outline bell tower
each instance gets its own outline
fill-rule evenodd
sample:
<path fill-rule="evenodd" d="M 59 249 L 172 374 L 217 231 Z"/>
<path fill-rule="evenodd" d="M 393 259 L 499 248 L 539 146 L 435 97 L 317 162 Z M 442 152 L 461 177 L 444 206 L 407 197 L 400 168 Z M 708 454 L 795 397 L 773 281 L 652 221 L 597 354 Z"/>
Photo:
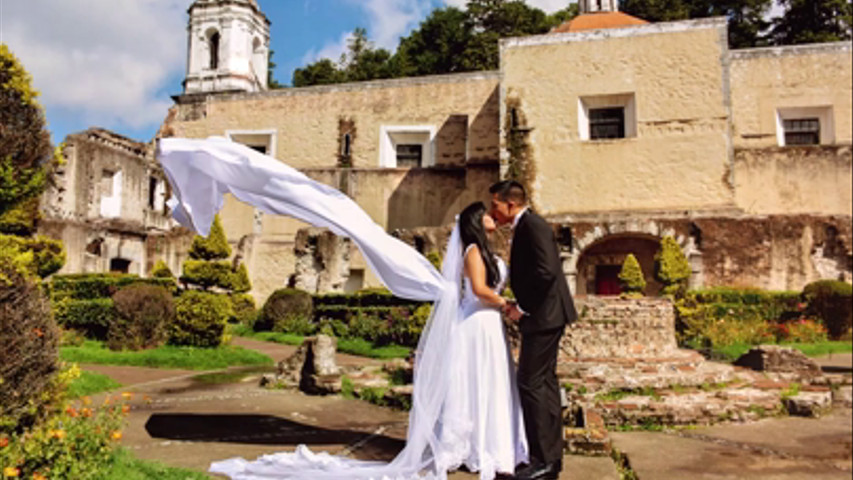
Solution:
<path fill-rule="evenodd" d="M 256 0 L 195 0 L 189 9 L 187 74 L 184 83 L 184 94 L 243 91 L 254 92 L 266 90 L 268 85 L 269 33 L 270 22 L 260 10 Z"/>
<path fill-rule="evenodd" d="M 579 0 L 580 13 L 582 14 L 602 12 L 614 12 L 618 11 L 618 0 Z"/>

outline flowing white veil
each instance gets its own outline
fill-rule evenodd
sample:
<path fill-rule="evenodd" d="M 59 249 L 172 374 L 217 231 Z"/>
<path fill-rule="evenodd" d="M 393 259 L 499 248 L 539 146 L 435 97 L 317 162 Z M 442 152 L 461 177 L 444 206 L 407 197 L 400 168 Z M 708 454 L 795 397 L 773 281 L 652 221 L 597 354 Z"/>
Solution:
<path fill-rule="evenodd" d="M 350 199 L 338 191 L 314 181 L 279 161 L 241 145 L 222 139 L 195 140 L 179 139 L 162 139 L 158 147 L 158 157 L 173 189 L 173 196 L 169 204 L 177 221 L 202 234 L 206 234 L 216 212 L 223 204 L 223 195 L 227 193 L 266 212 L 292 216 L 316 226 L 326 227 L 353 240 L 384 284 L 397 296 L 434 302 L 431 314 L 420 338 L 416 358 L 413 395 L 406 446 L 391 463 L 361 461 L 311 451 L 302 444 L 292 453 L 280 453 L 263 456 L 252 462 L 239 458 L 214 463 L 209 471 L 227 475 L 236 480 L 301 479 L 446 479 L 447 469 L 453 466 L 452 422 L 441 424 L 442 410 L 448 394 L 452 357 L 447 350 L 460 314 L 460 298 L 463 260 L 458 221 L 449 239 L 440 275 L 418 251 L 389 235 Z"/>

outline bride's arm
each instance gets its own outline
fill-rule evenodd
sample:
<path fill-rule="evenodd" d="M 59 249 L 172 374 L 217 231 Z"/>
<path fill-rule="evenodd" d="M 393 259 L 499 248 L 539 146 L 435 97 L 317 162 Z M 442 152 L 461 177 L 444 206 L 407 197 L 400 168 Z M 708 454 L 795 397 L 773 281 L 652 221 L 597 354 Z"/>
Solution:
<path fill-rule="evenodd" d="M 486 267 L 481 255 L 478 247 L 475 245 L 468 250 L 465 256 L 465 274 L 470 279 L 473 292 L 481 301 L 489 305 L 502 308 L 506 305 L 506 299 L 498 295 L 487 285 L 486 280 L 487 276 L 486 271 Z"/>

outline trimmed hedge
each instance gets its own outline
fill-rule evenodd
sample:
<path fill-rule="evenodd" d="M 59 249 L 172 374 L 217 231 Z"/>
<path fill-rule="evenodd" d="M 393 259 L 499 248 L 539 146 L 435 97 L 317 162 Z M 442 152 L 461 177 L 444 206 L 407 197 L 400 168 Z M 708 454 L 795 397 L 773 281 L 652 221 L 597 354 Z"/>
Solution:
<path fill-rule="evenodd" d="M 181 282 L 197 285 L 203 288 L 218 287 L 225 289 L 231 289 L 233 272 L 230 262 L 226 260 L 212 261 L 191 259 L 184 262 L 183 267 L 183 273 L 180 278 Z"/>
<path fill-rule="evenodd" d="M 57 301 L 66 298 L 78 300 L 85 300 L 101 298 L 110 298 L 121 288 L 134 284 L 143 284 L 163 287 L 172 292 L 174 288 L 174 281 L 169 278 L 144 278 L 131 274 L 105 273 L 96 273 L 94 274 L 80 274 L 58 275 L 52 277 L 50 285 L 53 300 Z"/>
<path fill-rule="evenodd" d="M 830 338 L 839 339 L 848 334 L 853 326 L 853 286 L 843 281 L 831 280 L 821 280 L 808 284 L 803 291 L 803 297 L 808 304 L 807 313 L 821 320 L 829 333 Z"/>
<path fill-rule="evenodd" d="M 53 301 L 54 315 L 58 324 L 65 328 L 80 331 L 87 337 L 99 340 L 106 340 L 109 328 L 115 319 L 115 313 L 113 300 L 109 298 L 100 298 L 79 300 L 67 297 Z"/>
<path fill-rule="evenodd" d="M 227 296 L 201 291 L 185 291 L 176 301 L 175 308 L 176 312 L 175 321 L 170 325 L 169 334 L 169 343 L 173 345 L 183 345 L 209 348 L 217 347 L 223 343 L 225 328 L 228 320 L 232 315 L 232 308 L 230 300 Z"/>
<path fill-rule="evenodd" d="M 278 289 L 269 297 L 263 306 L 254 325 L 254 331 L 277 331 L 302 335 L 314 332 L 306 332 L 305 324 L 311 324 L 313 311 L 313 301 L 310 294 L 302 290 L 292 288 Z M 290 330 L 298 327 L 299 331 Z"/>

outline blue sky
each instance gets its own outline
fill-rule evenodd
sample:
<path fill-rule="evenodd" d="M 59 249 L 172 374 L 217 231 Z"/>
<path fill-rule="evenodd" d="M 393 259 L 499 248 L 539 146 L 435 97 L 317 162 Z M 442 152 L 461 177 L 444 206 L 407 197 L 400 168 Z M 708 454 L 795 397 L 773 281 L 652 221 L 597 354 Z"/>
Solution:
<path fill-rule="evenodd" d="M 94 126 L 105 128 L 138 140 L 147 141 L 153 137 L 172 103 L 171 96 L 181 93 L 186 64 L 186 11 L 193 0 L 0 0 L 0 42 L 5 42 L 32 75 L 47 117 L 54 141 L 59 142 L 68 134 Z M 257 0 L 271 22 L 271 47 L 275 52 L 275 79 L 289 85 L 294 69 L 322 57 L 337 60 L 345 48 L 347 35 L 358 27 L 364 27 L 376 45 L 394 51 L 400 37 L 406 35 L 422 21 L 432 9 L 446 5 L 463 6 L 466 0 Z M 551 13 L 576 0 L 524 0 L 529 4 Z"/>

